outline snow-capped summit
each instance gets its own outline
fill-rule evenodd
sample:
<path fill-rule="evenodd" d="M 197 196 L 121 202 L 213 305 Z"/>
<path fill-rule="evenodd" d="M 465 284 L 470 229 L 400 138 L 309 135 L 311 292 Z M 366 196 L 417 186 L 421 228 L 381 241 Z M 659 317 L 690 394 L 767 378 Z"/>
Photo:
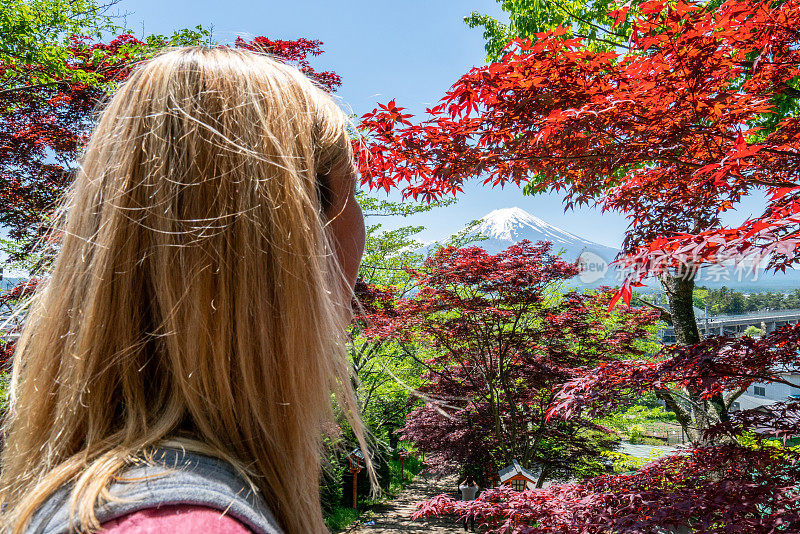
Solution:
<path fill-rule="evenodd" d="M 618 250 L 585 239 L 556 227 L 518 207 L 496 209 L 480 219 L 479 225 L 475 227 L 471 233 L 484 236 L 489 239 L 475 243 L 492 253 L 498 252 L 513 244 L 526 239 L 532 242 L 543 241 L 552 241 L 554 252 L 564 251 L 564 259 L 575 260 L 583 251 L 591 251 L 610 261 L 616 254 Z"/>
<path fill-rule="evenodd" d="M 513 233 L 517 228 L 523 225 L 531 226 L 541 228 L 548 226 L 546 222 L 532 215 L 517 207 L 499 209 L 492 211 L 481 219 L 481 223 L 477 229 L 482 234 L 488 237 L 507 240 L 514 238 Z"/>
<path fill-rule="evenodd" d="M 553 243 L 552 253 L 561 253 L 563 260 L 574 261 L 581 257 L 580 262 L 585 269 L 583 274 L 574 279 L 575 283 L 591 287 L 602 285 L 619 285 L 623 275 L 611 263 L 618 253 L 617 249 L 596 243 L 556 227 L 518 207 L 496 209 L 483 217 L 468 235 L 486 237 L 471 244 L 481 247 L 491 254 L 495 254 L 524 239 L 533 242 L 548 241 Z M 749 268 L 743 277 L 740 267 L 716 265 L 701 270 L 696 280 L 696 284 L 716 288 L 724 286 L 755 290 L 793 290 L 800 282 L 800 269 L 789 270 L 785 273 L 772 273 L 759 269 L 755 276 Z"/>
<path fill-rule="evenodd" d="M 530 228 L 548 237 L 542 238 L 551 241 L 555 244 L 560 243 L 582 243 L 588 246 L 602 246 L 560 229 L 531 214 L 517 207 L 494 210 L 482 218 L 481 224 L 475 229 L 486 237 L 517 242 L 523 239 L 531 239 L 523 235 L 530 233 Z"/>

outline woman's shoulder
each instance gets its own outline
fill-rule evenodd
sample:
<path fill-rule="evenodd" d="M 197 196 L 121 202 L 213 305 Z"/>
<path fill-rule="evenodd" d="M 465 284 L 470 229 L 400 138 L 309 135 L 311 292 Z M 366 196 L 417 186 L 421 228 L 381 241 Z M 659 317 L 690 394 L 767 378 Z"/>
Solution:
<path fill-rule="evenodd" d="M 148 523 L 161 520 L 176 521 L 182 524 L 191 519 L 218 522 L 223 516 L 245 526 L 244 532 L 254 532 L 260 534 L 281 534 L 281 529 L 255 487 L 229 463 L 219 459 L 178 449 L 164 449 L 157 450 L 120 473 L 107 490 L 111 498 L 94 510 L 101 524 L 110 528 L 113 520 L 125 519 Z M 71 488 L 63 486 L 36 512 L 30 532 L 56 534 L 69 531 L 70 519 L 68 502 Z M 159 527 L 155 529 L 129 532 L 170 532 L 174 529 Z M 199 516 L 192 514 L 186 516 L 187 507 L 197 508 L 193 512 L 202 512 Z M 193 528 L 185 532 L 207 532 L 204 528 Z"/>
<path fill-rule="evenodd" d="M 252 530 L 245 525 L 228 514 L 215 509 L 204 506 L 179 504 L 141 510 L 113 519 L 102 524 L 100 532 L 104 534 L 152 534 L 168 532 L 172 534 L 192 534 L 200 532 L 212 534 L 253 534 Z"/>

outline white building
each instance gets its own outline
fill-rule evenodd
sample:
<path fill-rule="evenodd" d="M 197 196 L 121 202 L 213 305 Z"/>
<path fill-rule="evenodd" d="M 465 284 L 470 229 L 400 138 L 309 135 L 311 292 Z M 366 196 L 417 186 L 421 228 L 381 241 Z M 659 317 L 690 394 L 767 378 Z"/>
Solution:
<path fill-rule="evenodd" d="M 791 400 L 800 399 L 800 374 L 787 372 L 779 375 L 783 380 L 798 385 L 792 386 L 781 383 L 769 383 L 755 382 L 740 396 L 731 404 L 731 411 L 753 409 L 761 407 L 767 407 L 772 404 L 779 402 L 785 402 Z"/>

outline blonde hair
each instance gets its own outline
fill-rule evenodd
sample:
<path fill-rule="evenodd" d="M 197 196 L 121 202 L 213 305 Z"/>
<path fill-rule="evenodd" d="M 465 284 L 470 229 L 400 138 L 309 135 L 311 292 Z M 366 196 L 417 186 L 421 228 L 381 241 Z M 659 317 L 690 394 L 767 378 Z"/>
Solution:
<path fill-rule="evenodd" d="M 349 289 L 344 285 L 321 203 L 317 177 L 334 172 L 355 180 L 345 116 L 330 98 L 295 69 L 258 54 L 238 49 L 189 47 L 170 51 L 141 64 L 108 102 L 83 155 L 81 168 L 63 207 L 62 238 L 48 283 L 34 297 L 13 361 L 10 411 L 5 425 L 0 496 L 2 524 L 11 532 L 21 533 L 37 508 L 61 485 L 73 483 L 69 509 L 85 531 L 99 528 L 93 505 L 107 497 L 106 486 L 134 458 L 166 440 L 186 434 L 205 452 L 230 460 L 247 473 L 287 533 L 324 532 L 319 499 L 321 427 L 332 415 L 332 391 L 336 394 L 363 446 L 362 429 L 350 384 L 342 334 L 349 318 Z"/>

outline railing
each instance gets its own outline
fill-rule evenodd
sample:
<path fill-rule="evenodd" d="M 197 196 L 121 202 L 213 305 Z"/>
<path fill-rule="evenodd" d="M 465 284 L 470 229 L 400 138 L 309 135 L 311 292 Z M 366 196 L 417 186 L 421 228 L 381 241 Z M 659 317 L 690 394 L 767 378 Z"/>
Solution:
<path fill-rule="evenodd" d="M 743 321 L 763 319 L 768 319 L 771 321 L 776 321 L 785 320 L 791 318 L 800 318 L 800 309 L 792 309 L 790 310 L 775 310 L 758 312 L 754 312 L 732 315 L 721 315 L 709 316 L 707 319 L 710 325 L 711 324 L 727 321 Z M 697 318 L 698 324 L 702 326 L 706 320 L 704 316 Z"/>

